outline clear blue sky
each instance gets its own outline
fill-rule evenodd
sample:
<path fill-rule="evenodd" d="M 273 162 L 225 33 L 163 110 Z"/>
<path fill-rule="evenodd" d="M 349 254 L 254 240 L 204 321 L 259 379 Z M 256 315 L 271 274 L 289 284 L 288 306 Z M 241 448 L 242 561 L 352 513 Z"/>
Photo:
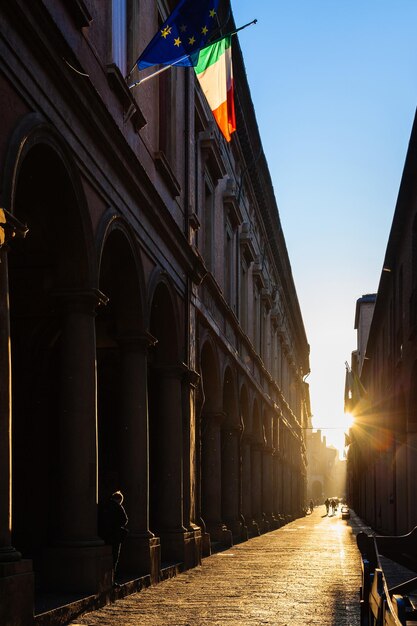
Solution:
<path fill-rule="evenodd" d="M 333 428 L 323 431 L 329 443 L 341 448 L 343 428 L 344 363 L 356 347 L 356 335 L 353 328 L 356 299 L 377 290 L 417 102 L 417 0 L 261 0 L 255 3 L 248 0 L 231 0 L 237 27 L 257 18 L 259 23 L 243 31 L 239 36 L 261 135 L 272 178 L 300 305 L 311 350 L 311 374 L 309 378 L 314 426 Z"/>

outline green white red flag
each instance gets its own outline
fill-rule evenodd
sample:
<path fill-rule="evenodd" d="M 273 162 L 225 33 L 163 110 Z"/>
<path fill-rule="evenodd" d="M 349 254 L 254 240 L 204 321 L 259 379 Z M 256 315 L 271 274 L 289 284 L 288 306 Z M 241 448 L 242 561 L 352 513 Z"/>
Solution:
<path fill-rule="evenodd" d="M 222 39 L 200 50 L 197 63 L 194 68 L 201 87 L 204 93 L 218 125 L 227 142 L 231 140 L 231 135 L 236 129 L 236 125 L 234 103 L 234 84 L 232 62 L 231 36 L 227 36 Z"/>

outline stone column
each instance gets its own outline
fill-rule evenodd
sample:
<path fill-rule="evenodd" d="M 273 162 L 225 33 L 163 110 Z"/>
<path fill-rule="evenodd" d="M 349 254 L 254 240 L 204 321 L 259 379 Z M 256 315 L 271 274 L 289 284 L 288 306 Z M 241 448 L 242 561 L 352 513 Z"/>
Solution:
<path fill-rule="evenodd" d="M 264 447 L 262 455 L 263 473 L 262 496 L 262 510 L 264 518 L 269 525 L 270 529 L 274 528 L 273 507 L 273 448 L 268 445 Z"/>
<path fill-rule="evenodd" d="M 182 381 L 185 369 L 181 367 L 161 367 L 156 370 L 159 376 L 158 393 L 158 418 L 162 427 L 159 444 L 160 448 L 159 462 L 160 478 L 163 485 L 163 490 L 158 501 L 158 517 L 160 528 L 157 529 L 159 533 L 161 541 L 162 560 L 185 562 L 189 545 L 194 535 L 184 527 L 183 508 L 183 422 Z"/>
<path fill-rule="evenodd" d="M 111 573 L 112 569 L 110 549 L 97 535 L 97 435 L 95 314 L 97 305 L 108 300 L 96 290 L 80 291 L 76 290 L 57 293 L 57 302 L 61 316 L 61 366 L 60 397 L 60 494 L 58 542 L 46 555 L 47 570 L 45 574 L 49 588 L 55 587 L 60 589 L 96 592 L 111 586 Z"/>
<path fill-rule="evenodd" d="M 10 335 L 7 260 L 6 250 L 0 247 L 0 600 L 0 624 L 12 624 L 16 626 L 30 623 L 33 610 L 33 600 L 34 586 L 31 560 L 22 560 L 21 555 L 11 544 L 12 518 L 12 495 L 11 452 L 12 448 L 11 375 Z"/>
<path fill-rule="evenodd" d="M 207 531 L 210 533 L 211 541 L 218 542 L 228 546 L 232 545 L 232 535 L 223 522 L 222 517 L 222 492 L 221 494 L 222 480 L 221 445 L 221 424 L 224 420 L 224 413 L 219 412 L 214 414 L 203 413 L 202 424 L 202 516 L 206 525 Z"/>
<path fill-rule="evenodd" d="M 252 439 L 250 435 L 246 435 L 244 434 L 242 438 L 242 512 L 248 531 L 249 536 L 252 537 L 260 534 L 259 528 L 253 518 L 252 509 L 252 478 L 251 455 L 251 445 Z"/>
<path fill-rule="evenodd" d="M 283 499 L 284 513 L 287 519 L 291 514 L 291 469 L 289 464 L 287 460 L 284 460 L 283 467 Z"/>
<path fill-rule="evenodd" d="M 222 449 L 221 453 L 222 461 L 222 517 L 228 528 L 232 531 L 233 537 L 236 542 L 242 539 L 243 526 L 242 523 L 239 498 L 239 483 L 240 477 L 239 473 L 240 463 L 239 438 L 241 434 L 241 427 L 227 427 L 222 429 Z"/>
<path fill-rule="evenodd" d="M 185 371 L 182 380 L 183 417 L 183 523 L 185 527 L 191 534 L 192 540 L 187 543 L 187 548 L 185 565 L 187 569 L 201 564 L 203 540 L 209 543 L 209 537 L 204 531 L 199 509 L 199 497 L 198 490 L 200 482 L 199 433 L 199 420 L 196 413 L 196 398 L 200 377 L 198 373 L 184 365 Z"/>
<path fill-rule="evenodd" d="M 149 447 L 147 381 L 147 348 L 155 343 L 155 339 L 146 333 L 125 335 L 119 338 L 121 349 L 121 409 L 120 413 L 121 447 L 122 452 L 121 463 L 121 481 L 125 499 L 124 503 L 129 519 L 129 533 L 122 546 L 119 569 L 123 573 L 137 576 L 150 574 L 152 582 L 158 582 L 161 560 L 159 539 L 149 529 Z"/>
<path fill-rule="evenodd" d="M 402 489 L 404 484 L 407 491 L 407 507 L 408 517 L 407 522 L 408 532 L 417 525 L 417 504 L 415 494 L 413 487 L 417 473 L 417 453 L 416 455 L 417 437 L 416 426 L 412 424 L 408 426 L 407 438 L 406 469 L 405 476 L 401 477 L 403 478 Z"/>
<path fill-rule="evenodd" d="M 264 533 L 264 528 L 262 516 L 262 455 L 263 443 L 252 443 L 251 450 L 252 480 L 251 482 L 252 492 L 252 512 L 253 518 L 258 526 L 260 531 Z"/>
<path fill-rule="evenodd" d="M 281 484 L 280 456 L 279 452 L 275 449 L 272 456 L 273 474 L 272 497 L 272 501 L 274 522 L 274 526 L 277 528 L 282 524 L 281 513 L 281 502 L 280 502 Z"/>

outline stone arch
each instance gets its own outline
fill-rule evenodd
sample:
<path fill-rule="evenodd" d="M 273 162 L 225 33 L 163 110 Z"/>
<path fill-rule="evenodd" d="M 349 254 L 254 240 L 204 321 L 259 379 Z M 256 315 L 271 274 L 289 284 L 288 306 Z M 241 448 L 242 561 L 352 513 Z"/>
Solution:
<path fill-rule="evenodd" d="M 131 372 L 126 367 L 145 340 L 143 322 L 144 312 L 141 273 L 133 238 L 121 219 L 113 219 L 108 226 L 100 246 L 99 259 L 99 289 L 108 299 L 107 305 L 99 310 L 96 320 L 98 419 L 99 500 L 107 498 L 116 490 L 120 489 L 125 492 L 129 482 L 123 464 L 125 458 L 124 451 L 127 444 L 125 436 L 127 427 L 125 414 L 127 397 L 132 393 L 130 381 Z M 142 407 L 143 419 L 146 419 L 146 397 L 138 399 Z M 126 506 L 130 499 L 126 496 Z"/>
<path fill-rule="evenodd" d="M 203 410 L 205 414 L 218 412 L 222 410 L 219 359 L 217 350 L 210 336 L 202 344 L 200 359 L 200 364 Z"/>
<path fill-rule="evenodd" d="M 70 266 L 66 276 L 67 282 L 71 282 L 72 275 L 77 288 L 82 284 L 89 288 L 97 283 L 96 276 L 95 247 L 91 222 L 79 171 L 69 148 L 59 133 L 37 113 L 30 113 L 24 117 L 15 129 L 10 141 L 5 161 L 1 198 L 3 206 L 9 209 L 12 214 L 29 227 L 29 238 L 33 238 L 33 227 L 39 237 L 50 231 L 60 233 L 55 247 L 61 246 L 59 251 L 62 266 Z M 43 220 L 49 220 L 48 229 L 43 223 L 40 215 L 37 223 L 32 225 L 32 236 L 30 233 L 34 215 L 39 214 L 35 206 L 36 200 L 43 191 L 57 200 L 53 207 L 45 208 Z M 26 179 L 32 176 L 31 184 L 22 192 L 22 180 Z M 78 249 L 76 236 L 80 236 L 84 245 Z M 32 192 L 34 203 L 30 202 Z M 25 194 L 28 201 L 24 201 Z"/>
<path fill-rule="evenodd" d="M 149 280 L 147 292 L 148 292 L 148 297 L 147 318 L 145 322 L 151 334 L 157 329 L 159 336 L 154 335 L 157 340 L 153 354 L 152 360 L 155 361 L 161 360 L 160 353 L 162 349 L 164 353 L 162 359 L 168 359 L 170 363 L 175 365 L 182 361 L 180 357 L 181 333 L 181 315 L 178 307 L 176 291 L 167 273 L 159 268 L 155 268 Z M 164 305 L 168 307 L 164 311 Z"/>
<path fill-rule="evenodd" d="M 90 469 L 95 463 L 94 344 L 93 316 L 100 299 L 95 289 L 94 246 L 88 209 L 79 173 L 68 148 L 57 132 L 35 114 L 25 118 L 13 134 L 6 162 L 3 200 L 15 217 L 29 227 L 26 239 L 13 241 L 8 256 L 11 332 L 12 378 L 13 468 L 12 472 L 13 512 L 13 542 L 23 555 L 33 559 L 35 573 L 42 571 L 45 552 L 54 541 L 77 532 L 82 536 L 94 537 L 95 483 Z M 75 501 L 80 511 L 68 516 L 68 507 L 75 506 Z M 75 450 L 77 439 L 84 440 L 80 451 Z M 81 421 L 85 423 L 81 437 Z M 43 581 L 48 579 L 43 571 Z"/>
<path fill-rule="evenodd" d="M 96 318 L 98 423 L 98 488 L 100 504 L 104 503 L 113 492 L 120 489 L 125 497 L 124 504 L 129 520 L 130 532 L 125 543 L 118 569 L 120 574 L 134 574 L 145 568 L 149 558 L 143 537 L 149 536 L 148 501 L 148 413 L 147 390 L 147 350 L 152 341 L 144 326 L 146 300 L 140 254 L 135 242 L 134 234 L 121 218 L 111 215 L 100 228 L 99 269 L 99 287 L 108 299 L 107 305 L 100 310 Z"/>

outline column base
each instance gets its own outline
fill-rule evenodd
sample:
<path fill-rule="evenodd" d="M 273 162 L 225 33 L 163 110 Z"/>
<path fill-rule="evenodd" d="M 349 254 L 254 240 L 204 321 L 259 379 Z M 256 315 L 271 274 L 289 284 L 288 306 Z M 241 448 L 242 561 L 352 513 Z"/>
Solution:
<path fill-rule="evenodd" d="M 137 535 L 130 533 L 122 544 L 121 548 L 118 572 L 122 575 L 138 577 L 150 574 L 151 584 L 156 584 L 159 579 L 159 574 L 161 567 L 161 547 L 159 537 L 153 537 L 146 535 Z"/>
<path fill-rule="evenodd" d="M 212 523 L 206 522 L 206 527 L 210 535 L 210 539 L 212 543 L 218 543 L 227 548 L 233 546 L 233 538 L 231 530 L 229 530 L 225 524 L 221 523 Z"/>
<path fill-rule="evenodd" d="M 211 555 L 211 549 L 210 534 L 204 531 L 203 533 L 202 531 L 202 557 L 207 557 Z"/>
<path fill-rule="evenodd" d="M 111 546 L 98 546 L 90 547 L 70 546 L 60 547 L 50 547 L 45 551 L 43 560 L 44 568 L 42 579 L 47 590 L 55 590 L 88 593 L 94 594 L 102 592 L 112 587 L 112 573 L 113 567 Z"/>
<path fill-rule="evenodd" d="M 34 590 L 34 576 L 32 568 L 32 561 L 28 560 L 22 560 L 8 563 L 0 563 L 0 624 L 7 626 L 30 626 L 33 622 Z"/>
<path fill-rule="evenodd" d="M 247 520 L 248 535 L 249 539 L 260 535 L 261 534 L 258 523 L 253 519 L 252 519 L 248 521 Z"/>
<path fill-rule="evenodd" d="M 239 543 L 248 539 L 248 530 L 246 525 L 239 519 L 228 519 L 230 520 L 225 520 L 227 527 L 231 531 L 232 535 L 234 544 Z"/>
<path fill-rule="evenodd" d="M 199 528 L 198 531 L 187 531 L 183 530 L 175 531 L 162 531 L 159 533 L 161 544 L 161 553 L 162 561 L 167 562 L 175 562 L 183 563 L 185 570 L 201 564 L 201 532 Z"/>
<path fill-rule="evenodd" d="M 263 517 L 264 517 L 265 522 L 269 525 L 269 529 L 272 530 L 279 528 L 279 520 L 276 519 L 274 514 L 269 512 L 270 513 L 264 513 Z"/>

